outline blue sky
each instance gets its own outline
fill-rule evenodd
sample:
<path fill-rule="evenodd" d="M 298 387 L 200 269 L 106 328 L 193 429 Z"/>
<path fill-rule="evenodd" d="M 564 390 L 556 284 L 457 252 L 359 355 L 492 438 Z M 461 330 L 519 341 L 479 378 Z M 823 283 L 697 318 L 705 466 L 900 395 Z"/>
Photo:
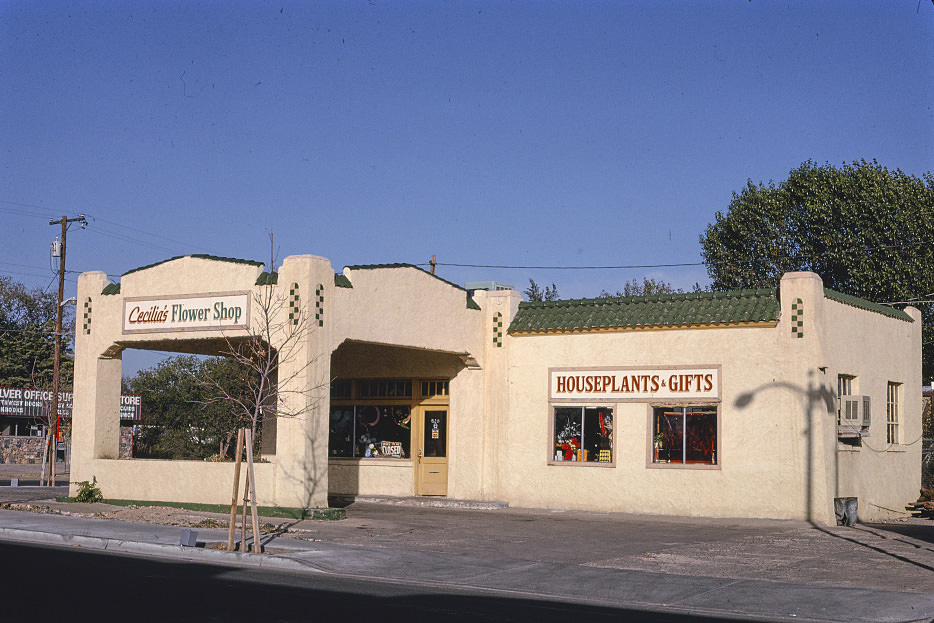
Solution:
<path fill-rule="evenodd" d="M 805 160 L 836 164 L 865 158 L 916 175 L 934 169 L 934 4 L 926 0 L 857 1 L 561 2 L 550 1 L 80 2 L 1 0 L 0 16 L 0 272 L 33 287 L 54 288 L 48 249 L 58 230 L 48 220 L 85 213 L 89 227 L 69 230 L 67 264 L 69 271 L 104 270 L 116 282 L 128 270 L 185 253 L 203 253 L 267 261 L 271 230 L 279 257 L 308 253 L 328 257 L 334 266 L 395 262 L 425 264 L 436 254 L 439 276 L 451 281 L 498 280 L 526 288 L 530 277 L 542 284 L 555 283 L 563 298 L 589 297 L 647 275 L 686 289 L 707 281 L 698 238 L 746 181 L 780 181 Z M 688 266 L 605 270 L 471 268 L 452 264 L 503 266 Z M 71 274 L 65 296 L 74 295 L 76 275 Z"/>

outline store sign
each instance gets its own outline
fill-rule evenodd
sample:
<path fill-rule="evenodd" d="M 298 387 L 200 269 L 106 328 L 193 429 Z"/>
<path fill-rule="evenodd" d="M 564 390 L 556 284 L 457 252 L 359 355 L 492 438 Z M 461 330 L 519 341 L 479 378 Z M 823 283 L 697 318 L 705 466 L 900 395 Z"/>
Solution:
<path fill-rule="evenodd" d="M 133 395 L 123 394 L 121 395 L 120 414 L 120 420 L 141 420 L 141 395 Z"/>
<path fill-rule="evenodd" d="M 45 417 L 51 412 L 52 398 L 52 390 L 9 387 L 0 387 L 0 416 L 29 417 Z M 141 396 L 125 394 L 121 396 L 120 420 L 141 420 Z M 73 393 L 69 391 L 59 391 L 58 414 L 61 418 L 70 419 L 72 415 Z"/>
<path fill-rule="evenodd" d="M 124 300 L 123 321 L 123 333 L 160 332 L 241 328 L 247 328 L 249 319 L 250 294 L 245 292 L 200 296 L 199 295 L 171 298 L 129 298 Z"/>
<path fill-rule="evenodd" d="M 720 367 L 699 367 L 695 368 L 666 368 L 654 369 L 632 368 L 582 369 L 550 369 L 550 399 L 609 400 L 709 399 L 717 399 L 720 395 Z"/>

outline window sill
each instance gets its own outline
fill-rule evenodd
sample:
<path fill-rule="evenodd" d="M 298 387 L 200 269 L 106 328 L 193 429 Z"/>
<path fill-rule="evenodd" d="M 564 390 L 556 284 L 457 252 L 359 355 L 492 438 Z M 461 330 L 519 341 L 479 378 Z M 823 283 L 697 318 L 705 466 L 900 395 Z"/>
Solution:
<path fill-rule="evenodd" d="M 328 461 L 340 464 L 351 464 L 358 465 L 362 464 L 373 465 L 388 465 L 411 466 L 414 462 L 410 459 L 399 459 L 376 457 L 329 457 Z"/>
<path fill-rule="evenodd" d="M 687 463 L 676 462 L 662 463 L 650 462 L 646 464 L 649 469 L 673 469 L 696 470 L 721 470 L 721 464 L 713 464 L 687 461 Z"/>
<path fill-rule="evenodd" d="M 604 462 L 582 461 L 556 461 L 552 459 L 546 463 L 551 466 L 565 466 L 588 467 L 607 468 L 611 468 L 616 466 L 615 462 Z"/>

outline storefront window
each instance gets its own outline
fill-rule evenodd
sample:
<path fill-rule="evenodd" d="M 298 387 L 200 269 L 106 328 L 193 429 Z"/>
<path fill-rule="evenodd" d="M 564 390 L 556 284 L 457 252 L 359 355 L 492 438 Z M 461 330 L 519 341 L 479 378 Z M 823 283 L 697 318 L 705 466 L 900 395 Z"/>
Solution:
<path fill-rule="evenodd" d="M 364 406 L 332 406 L 330 414 L 329 441 L 329 456 L 334 457 L 361 458 L 393 458 L 404 459 L 410 457 L 411 432 L 411 408 L 405 405 L 379 406 L 368 405 Z"/>
<path fill-rule="evenodd" d="M 653 412 L 653 430 L 652 463 L 698 464 L 717 465 L 717 406 L 688 406 L 686 407 L 654 407 Z"/>
<path fill-rule="evenodd" d="M 553 417 L 554 421 L 553 459 L 557 462 L 575 462 L 612 463 L 613 459 L 613 422 L 612 409 L 608 407 L 554 407 Z"/>

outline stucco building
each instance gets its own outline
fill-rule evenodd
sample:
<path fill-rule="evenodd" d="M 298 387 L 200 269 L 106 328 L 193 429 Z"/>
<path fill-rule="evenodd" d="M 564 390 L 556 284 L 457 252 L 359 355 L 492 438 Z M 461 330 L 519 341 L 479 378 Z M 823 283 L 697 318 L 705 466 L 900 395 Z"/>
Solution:
<path fill-rule="evenodd" d="M 921 320 L 917 309 L 896 310 L 831 291 L 812 273 L 787 273 L 778 289 L 527 303 L 514 290 L 468 291 L 411 265 L 348 266 L 337 274 L 325 257 L 289 256 L 276 273 L 266 273 L 261 263 L 188 255 L 127 273 L 114 285 L 99 271 L 79 278 L 72 470 L 73 481 L 97 479 L 108 498 L 229 502 L 231 464 L 117 459 L 121 355 L 129 347 L 216 355 L 256 328 L 259 294 L 275 294 L 282 323 L 302 321 L 302 345 L 281 363 L 281 416 L 264 425 L 264 462 L 255 466 L 260 505 L 325 506 L 328 494 L 435 495 L 458 499 L 499 500 L 517 506 L 702 516 L 792 518 L 833 522 L 835 498 L 858 497 L 860 519 L 883 518 L 917 496 L 920 480 Z"/>

